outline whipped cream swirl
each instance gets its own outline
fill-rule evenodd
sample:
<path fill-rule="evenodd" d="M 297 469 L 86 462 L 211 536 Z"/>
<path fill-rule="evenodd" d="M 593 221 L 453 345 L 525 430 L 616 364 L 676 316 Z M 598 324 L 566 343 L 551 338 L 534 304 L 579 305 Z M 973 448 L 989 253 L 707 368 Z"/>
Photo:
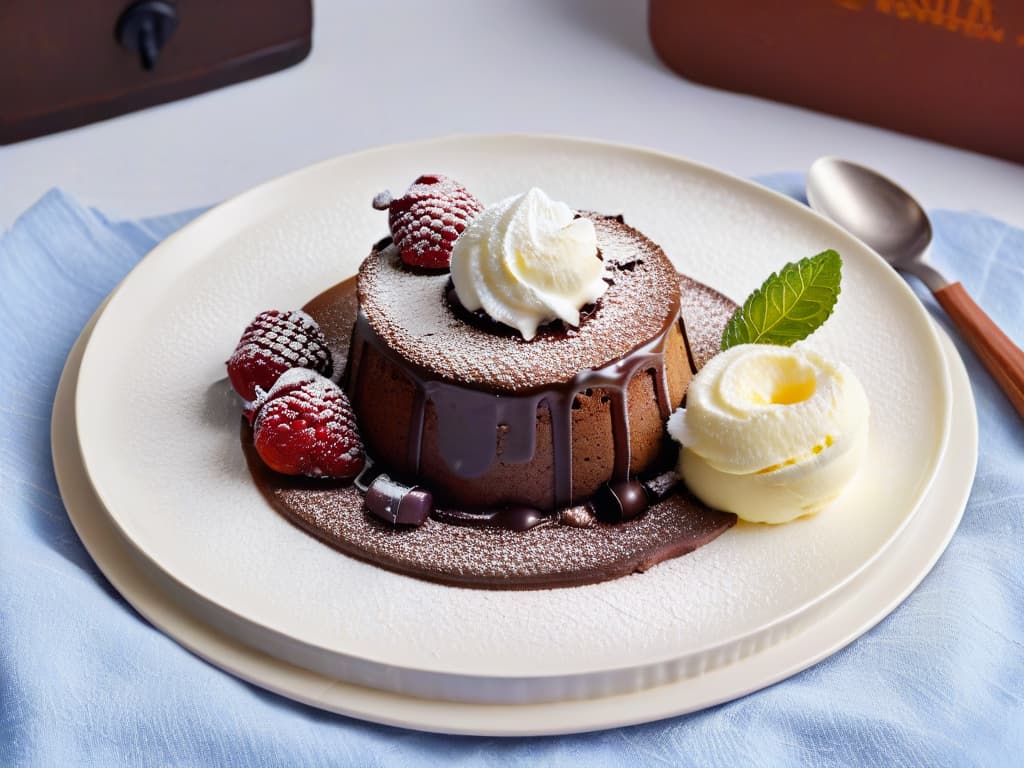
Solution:
<path fill-rule="evenodd" d="M 483 310 L 493 319 L 518 330 L 526 340 L 533 339 L 540 325 L 559 319 L 571 326 L 579 326 L 581 308 L 594 302 L 607 290 L 606 269 L 597 252 L 596 234 L 592 221 L 578 217 L 566 204 L 554 201 L 539 189 L 533 188 L 525 193 L 508 198 L 484 209 L 456 241 L 451 258 L 451 275 L 459 301 L 470 311 Z"/>
<path fill-rule="evenodd" d="M 715 356 L 694 378 L 687 391 L 687 406 L 673 414 L 667 426 L 671 435 L 682 444 L 678 470 L 692 492 L 709 505 L 753 522 L 782 523 L 816 512 L 838 495 L 856 471 L 866 451 L 869 408 L 865 390 L 850 369 L 803 348 L 744 343 Z"/>

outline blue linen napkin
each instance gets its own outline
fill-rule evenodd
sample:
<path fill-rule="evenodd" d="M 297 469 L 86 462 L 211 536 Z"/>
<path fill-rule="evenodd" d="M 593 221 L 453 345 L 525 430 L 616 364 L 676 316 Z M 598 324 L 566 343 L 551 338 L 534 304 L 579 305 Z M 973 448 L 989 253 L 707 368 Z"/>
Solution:
<path fill-rule="evenodd" d="M 315 710 L 251 686 L 199 660 L 147 624 L 113 590 L 86 554 L 66 516 L 53 476 L 49 439 L 50 409 L 63 362 L 81 328 L 104 297 L 147 251 L 200 211 L 133 222 L 116 222 L 52 190 L 0 237 L 0 356 L 0 766 L 229 765 L 233 766 L 494 764 L 667 765 L 1007 765 L 1019 762 L 1024 746 L 1024 435 L 1021 421 L 971 352 L 960 344 L 977 398 L 982 449 L 976 482 L 961 527 L 930 576 L 890 617 L 845 650 L 785 682 L 727 704 L 668 721 L 572 737 L 509 740 L 436 736 L 369 724 Z M 1024 232 L 980 214 L 934 211 L 935 241 L 931 254 L 939 268 L 958 278 L 1013 339 L 1024 340 Z M 804 177 L 785 173 L 761 181 L 800 198 Z"/>

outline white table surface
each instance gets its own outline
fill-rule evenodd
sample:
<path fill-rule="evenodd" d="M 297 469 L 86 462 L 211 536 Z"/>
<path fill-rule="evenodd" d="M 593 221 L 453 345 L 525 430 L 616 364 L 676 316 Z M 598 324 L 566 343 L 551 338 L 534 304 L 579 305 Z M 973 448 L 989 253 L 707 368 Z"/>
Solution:
<path fill-rule="evenodd" d="M 657 59 L 647 37 L 645 0 L 475 0 L 360 2 L 353 0 L 317 0 L 313 51 L 305 62 L 283 72 L 163 106 L 0 149 L 0 227 L 6 227 L 49 188 L 57 186 L 117 217 L 136 217 L 214 203 L 262 181 L 328 157 L 378 145 L 454 133 L 483 132 L 532 132 L 577 135 L 648 146 L 680 155 L 744 176 L 806 168 L 817 156 L 834 153 L 881 169 L 915 193 L 927 207 L 980 210 L 1024 227 L 1024 166 L 789 106 L 698 86 L 676 76 Z"/>

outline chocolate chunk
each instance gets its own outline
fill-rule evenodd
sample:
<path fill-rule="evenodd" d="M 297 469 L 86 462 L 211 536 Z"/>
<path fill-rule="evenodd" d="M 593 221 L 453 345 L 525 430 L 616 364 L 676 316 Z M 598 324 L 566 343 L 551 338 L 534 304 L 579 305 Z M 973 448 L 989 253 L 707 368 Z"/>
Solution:
<path fill-rule="evenodd" d="M 428 517 L 433 507 L 432 494 L 421 488 L 412 488 L 400 501 L 395 523 L 402 525 L 421 525 Z"/>
<path fill-rule="evenodd" d="M 649 507 L 649 501 L 642 485 L 636 481 L 624 481 L 603 485 L 594 495 L 591 502 L 598 518 L 607 523 L 619 523 L 634 519 L 644 512 Z"/>
<path fill-rule="evenodd" d="M 596 524 L 597 518 L 590 503 L 567 508 L 561 511 L 559 515 L 559 522 L 567 526 L 577 528 L 593 528 Z"/>
<path fill-rule="evenodd" d="M 367 509 L 378 518 L 394 525 L 402 525 L 419 526 L 426 520 L 433 508 L 432 494 L 417 486 L 405 486 L 393 480 L 385 474 L 380 474 L 369 486 L 365 501 Z"/>
<path fill-rule="evenodd" d="M 553 521 L 551 517 L 533 508 L 525 506 L 516 506 L 503 509 L 496 513 L 492 519 L 492 524 L 496 524 L 509 529 L 520 532 L 526 531 L 545 523 Z"/>
<path fill-rule="evenodd" d="M 655 503 L 663 499 L 675 490 L 681 481 L 678 473 L 674 470 L 669 470 L 641 481 L 651 500 Z"/>

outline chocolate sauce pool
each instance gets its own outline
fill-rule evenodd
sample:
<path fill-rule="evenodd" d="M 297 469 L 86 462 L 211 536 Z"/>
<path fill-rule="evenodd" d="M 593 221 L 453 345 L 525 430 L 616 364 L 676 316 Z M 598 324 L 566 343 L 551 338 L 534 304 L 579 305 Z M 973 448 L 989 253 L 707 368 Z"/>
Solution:
<path fill-rule="evenodd" d="M 544 518 L 543 525 L 536 525 L 534 510 L 503 510 L 489 514 L 441 508 L 419 528 L 395 528 L 366 512 L 363 493 L 350 484 L 280 475 L 267 469 L 254 450 L 250 426 L 242 419 L 241 442 L 255 483 L 274 508 L 295 524 L 344 553 L 392 571 L 450 585 L 496 589 L 534 589 L 581 585 L 641 572 L 666 559 L 686 554 L 717 537 L 735 523 L 735 515 L 711 510 L 684 492 L 677 492 L 652 505 L 640 518 L 614 525 L 588 520 L 583 528 L 572 514 Z M 682 277 L 681 317 L 688 335 L 691 358 L 700 367 L 717 347 L 721 331 L 736 306 L 728 299 L 700 284 Z M 303 308 L 320 323 L 334 355 L 336 372 L 347 368 L 350 337 L 360 339 L 354 277 L 329 289 Z M 663 334 L 624 360 L 628 374 L 657 362 L 664 340 Z M 627 376 L 625 371 L 587 373 L 605 380 L 588 385 L 605 387 Z M 522 406 L 532 402 L 532 419 L 538 402 L 528 396 Z"/>

